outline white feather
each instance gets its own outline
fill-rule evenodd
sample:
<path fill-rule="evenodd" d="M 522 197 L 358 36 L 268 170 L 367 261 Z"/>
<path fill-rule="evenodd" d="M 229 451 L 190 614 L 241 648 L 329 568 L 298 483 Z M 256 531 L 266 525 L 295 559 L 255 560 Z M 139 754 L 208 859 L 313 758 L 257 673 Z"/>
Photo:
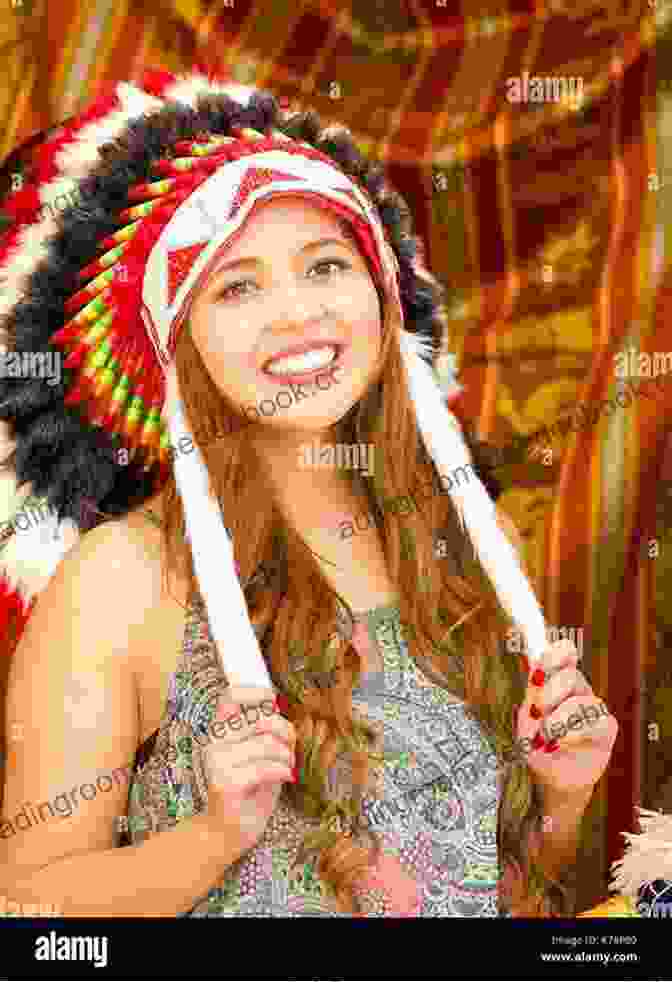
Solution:
<path fill-rule="evenodd" d="M 131 85 L 122 90 L 130 109 L 114 110 L 100 120 L 95 121 L 82 128 L 72 143 L 66 146 L 56 155 L 55 162 L 59 172 L 53 179 L 42 186 L 39 191 L 41 203 L 52 206 L 58 196 L 72 193 L 76 182 L 83 180 L 100 163 L 99 148 L 121 134 L 132 118 L 145 112 L 158 109 L 163 105 L 161 101 L 136 89 L 131 98 Z M 52 215 L 47 213 L 41 220 L 22 230 L 17 241 L 0 273 L 2 288 L 0 299 L 0 317 L 10 312 L 27 288 L 28 280 L 40 263 L 48 257 L 44 243 L 45 239 L 59 231 Z"/>
<path fill-rule="evenodd" d="M 253 93 L 257 91 L 254 87 L 232 83 L 213 84 L 204 76 L 193 76 L 182 78 L 164 91 L 164 98 L 169 101 L 177 101 L 195 107 L 198 97 L 204 94 L 222 94 L 227 95 L 246 108 Z"/>
<path fill-rule="evenodd" d="M 164 103 L 162 99 L 152 96 L 140 89 L 136 86 L 126 82 L 119 82 L 116 88 L 116 93 L 123 106 L 128 119 L 136 118 L 153 109 L 159 109 Z"/>
<path fill-rule="evenodd" d="M 0 555 L 0 570 L 12 589 L 20 589 L 22 596 L 29 602 L 44 589 L 56 570 L 61 560 L 76 544 L 80 536 L 76 525 L 69 519 L 64 519 L 59 523 L 55 512 L 44 508 L 39 508 L 29 514 L 39 516 L 41 520 L 31 522 L 30 527 L 24 530 L 17 530 Z"/>

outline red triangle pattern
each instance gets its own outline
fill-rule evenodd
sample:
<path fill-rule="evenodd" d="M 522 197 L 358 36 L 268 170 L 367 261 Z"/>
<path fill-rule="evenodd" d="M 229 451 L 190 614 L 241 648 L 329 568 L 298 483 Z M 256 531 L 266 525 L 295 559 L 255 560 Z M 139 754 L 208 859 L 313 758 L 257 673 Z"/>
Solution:
<path fill-rule="evenodd" d="M 300 182 L 304 178 L 267 168 L 251 168 L 242 180 L 235 197 L 227 220 L 230 220 L 234 217 L 245 202 L 250 193 L 251 193 L 259 187 L 277 180 L 287 181 L 291 180 Z"/>
<path fill-rule="evenodd" d="M 174 250 L 168 254 L 168 305 L 171 305 L 179 288 L 186 278 L 198 256 L 206 246 L 208 242 L 203 242 Z"/>

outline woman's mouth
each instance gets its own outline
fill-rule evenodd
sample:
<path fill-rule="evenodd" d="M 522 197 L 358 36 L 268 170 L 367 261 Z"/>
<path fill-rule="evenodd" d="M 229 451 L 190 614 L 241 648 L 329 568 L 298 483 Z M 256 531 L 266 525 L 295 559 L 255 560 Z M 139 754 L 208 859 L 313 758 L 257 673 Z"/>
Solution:
<path fill-rule="evenodd" d="M 286 381 L 298 383 L 311 381 L 327 370 L 331 371 L 341 365 L 345 346 L 338 344 L 320 343 L 311 346 L 300 353 L 289 354 L 269 360 L 262 369 L 264 375 L 278 381 Z"/>

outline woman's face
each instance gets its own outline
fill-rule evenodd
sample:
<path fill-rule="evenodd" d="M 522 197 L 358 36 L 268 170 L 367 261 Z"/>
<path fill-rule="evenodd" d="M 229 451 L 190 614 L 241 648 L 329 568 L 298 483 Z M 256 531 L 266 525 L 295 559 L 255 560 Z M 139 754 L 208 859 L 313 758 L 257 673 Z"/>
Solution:
<path fill-rule="evenodd" d="M 277 196 L 259 206 L 247 220 L 239 237 L 226 249 L 193 303 L 189 321 L 192 338 L 217 388 L 270 434 L 308 438 L 327 431 L 361 399 L 373 381 L 381 344 L 381 319 L 378 295 L 365 260 L 345 222 L 341 223 L 333 214 L 300 199 Z M 307 353 L 291 355 L 292 361 L 283 361 L 289 349 L 308 345 Z"/>

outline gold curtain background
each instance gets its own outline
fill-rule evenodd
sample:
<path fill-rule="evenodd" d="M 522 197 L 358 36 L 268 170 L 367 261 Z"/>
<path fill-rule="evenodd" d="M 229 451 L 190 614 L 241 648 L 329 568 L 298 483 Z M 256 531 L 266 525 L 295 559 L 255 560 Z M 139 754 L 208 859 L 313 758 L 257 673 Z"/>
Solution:
<path fill-rule="evenodd" d="M 645 352 L 670 352 L 669 191 L 665 163 L 671 152 L 669 83 L 661 66 L 670 63 L 672 0 L 550 0 L 547 4 L 470 1 L 467 12 L 452 0 L 357 0 L 350 6 L 319 0 L 228 0 L 222 3 L 194 0 L 58 0 L 6 0 L 0 10 L 0 158 L 32 134 L 72 115 L 110 82 L 138 79 L 147 66 L 187 72 L 200 60 L 229 69 L 238 82 L 268 87 L 291 105 L 314 107 L 325 120 L 344 121 L 367 153 L 386 162 L 393 182 L 411 204 L 432 271 L 450 287 L 445 366 L 453 359 L 463 391 L 450 404 L 486 440 L 506 448 L 514 437 L 532 435 L 581 403 L 590 407 L 620 392 L 613 355 L 631 346 Z M 605 899 L 608 864 L 622 853 L 621 831 L 633 830 L 633 803 L 672 811 L 672 667 L 668 667 L 672 622 L 672 495 L 672 374 L 655 399 L 641 398 L 586 429 L 554 439 L 543 452 L 500 467 L 501 504 L 517 522 L 526 544 L 526 558 L 550 626 L 584 627 L 584 670 L 622 724 L 615 752 L 586 820 L 579 909 Z M 512 101 L 517 82 L 525 73 L 543 80 L 543 102 L 529 84 L 526 100 Z"/>

